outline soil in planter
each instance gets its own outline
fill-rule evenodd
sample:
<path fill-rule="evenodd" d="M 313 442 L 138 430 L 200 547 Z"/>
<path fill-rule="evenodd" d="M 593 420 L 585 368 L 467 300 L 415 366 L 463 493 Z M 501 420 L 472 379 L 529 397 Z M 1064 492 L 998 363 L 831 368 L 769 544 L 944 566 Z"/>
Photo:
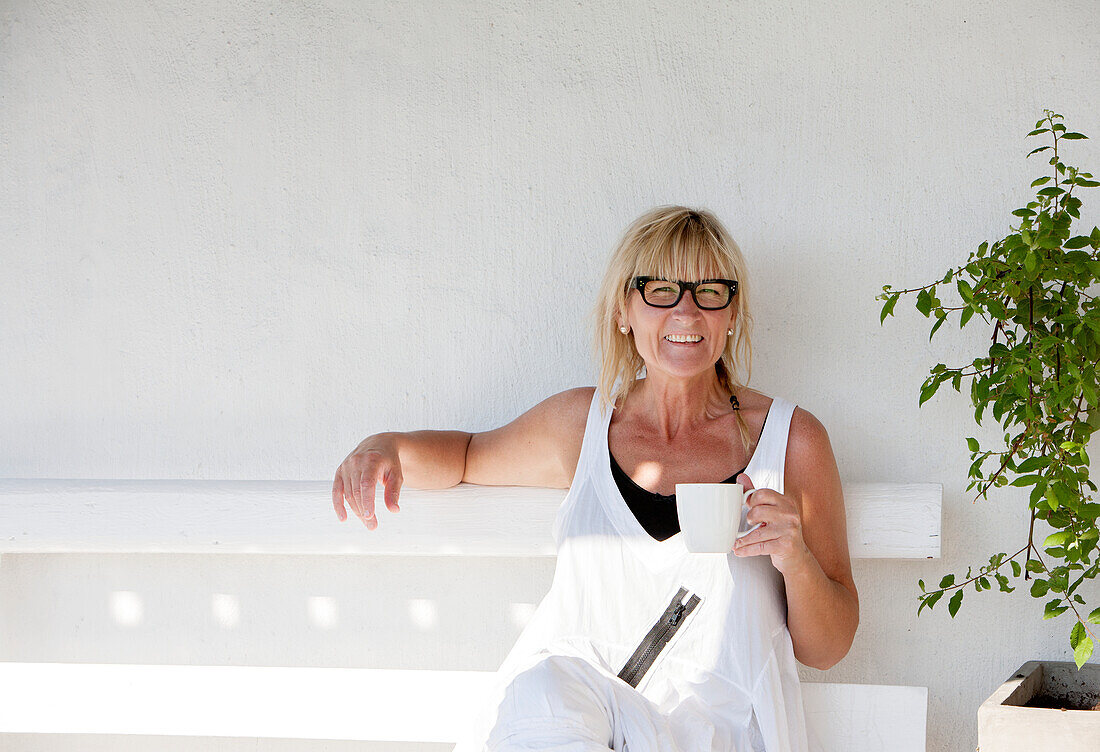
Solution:
<path fill-rule="evenodd" d="M 1054 696 L 1049 694 L 1037 694 L 1025 703 L 1025 707 L 1071 710 L 1100 710 L 1100 701 L 1080 695 L 1065 697 Z"/>

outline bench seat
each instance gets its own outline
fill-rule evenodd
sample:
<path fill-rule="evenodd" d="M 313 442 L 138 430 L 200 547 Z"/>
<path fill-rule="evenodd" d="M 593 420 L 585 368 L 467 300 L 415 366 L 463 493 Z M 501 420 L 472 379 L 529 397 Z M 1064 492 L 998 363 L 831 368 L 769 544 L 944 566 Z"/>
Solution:
<path fill-rule="evenodd" d="M 367 532 L 354 517 L 342 525 L 334 518 L 329 482 L 253 481 L 0 479 L 0 554 L 134 553 L 139 554 L 301 554 L 435 557 L 444 572 L 450 556 L 554 557 L 551 524 L 565 491 L 536 488 L 462 486 L 439 491 L 404 490 L 398 516 L 382 510 L 379 530 Z M 22 662 L 0 662 L 0 738 L 13 739 L 20 735 L 145 735 L 162 738 L 236 738 L 392 743 L 453 743 L 487 689 L 491 672 L 409 669 Z M 822 752 L 922 752 L 925 748 L 927 688 L 859 684 L 803 683 L 808 732 Z M 845 484 L 850 552 L 855 559 L 937 558 L 940 554 L 940 512 L 942 487 L 937 484 Z"/>

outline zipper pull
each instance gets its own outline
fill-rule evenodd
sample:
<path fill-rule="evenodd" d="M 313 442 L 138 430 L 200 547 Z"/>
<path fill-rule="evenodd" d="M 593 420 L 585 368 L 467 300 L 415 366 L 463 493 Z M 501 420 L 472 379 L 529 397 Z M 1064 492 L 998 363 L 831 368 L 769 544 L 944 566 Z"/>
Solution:
<path fill-rule="evenodd" d="M 679 624 L 682 619 L 686 607 L 682 602 L 676 606 L 673 614 L 671 616 L 669 622 L 670 626 L 675 626 Z"/>

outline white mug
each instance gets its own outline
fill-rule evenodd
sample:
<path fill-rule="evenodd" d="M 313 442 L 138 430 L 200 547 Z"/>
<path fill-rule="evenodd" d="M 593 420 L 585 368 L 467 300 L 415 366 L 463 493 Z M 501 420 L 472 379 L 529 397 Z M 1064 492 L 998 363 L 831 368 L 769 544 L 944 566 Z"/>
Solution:
<path fill-rule="evenodd" d="M 759 528 L 759 524 L 740 532 L 742 512 L 746 499 L 758 489 L 752 489 L 746 492 L 741 484 L 715 483 L 675 484 L 677 513 L 684 542 L 688 551 L 696 553 L 730 553 L 737 539 Z"/>

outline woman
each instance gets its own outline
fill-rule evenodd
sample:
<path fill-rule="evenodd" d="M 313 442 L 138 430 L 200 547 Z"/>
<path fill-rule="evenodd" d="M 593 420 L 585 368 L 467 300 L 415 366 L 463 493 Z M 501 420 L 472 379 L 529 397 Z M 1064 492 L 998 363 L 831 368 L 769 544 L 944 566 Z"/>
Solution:
<path fill-rule="evenodd" d="M 808 748 L 795 661 L 825 670 L 848 653 L 858 622 L 858 600 L 850 569 L 841 485 L 827 433 L 811 414 L 780 398 L 772 399 L 740 383 L 740 369 L 748 382 L 751 351 L 745 265 L 737 245 L 711 212 L 660 206 L 634 221 L 612 256 L 595 313 L 601 368 L 599 386 L 573 389 L 552 396 L 506 426 L 483 433 L 431 431 L 370 436 L 339 466 L 332 499 L 340 520 L 346 519 L 345 500 L 370 529 L 376 529 L 375 485 L 383 484 L 386 507 L 396 513 L 400 486 L 439 488 L 464 483 L 570 488 L 553 525 L 559 555 L 553 585 L 500 669 L 494 695 L 470 739 L 455 750 L 737 750 L 800 751 Z M 736 482 L 760 489 L 747 500 L 747 525 L 762 525 L 738 541 L 729 556 L 688 554 L 682 543 L 675 512 L 674 485 L 687 482 Z"/>

